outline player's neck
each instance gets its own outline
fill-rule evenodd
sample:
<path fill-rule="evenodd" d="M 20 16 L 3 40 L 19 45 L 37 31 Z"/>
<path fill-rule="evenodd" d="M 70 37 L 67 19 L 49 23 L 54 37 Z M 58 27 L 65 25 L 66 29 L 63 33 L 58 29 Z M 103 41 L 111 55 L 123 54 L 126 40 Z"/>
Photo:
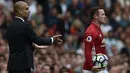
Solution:
<path fill-rule="evenodd" d="M 102 25 L 96 20 L 93 20 L 93 23 L 99 27 Z"/>

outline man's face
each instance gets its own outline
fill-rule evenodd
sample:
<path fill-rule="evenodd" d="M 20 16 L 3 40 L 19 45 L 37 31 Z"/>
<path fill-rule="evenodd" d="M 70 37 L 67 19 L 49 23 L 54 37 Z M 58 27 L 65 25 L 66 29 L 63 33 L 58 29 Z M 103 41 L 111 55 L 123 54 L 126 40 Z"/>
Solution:
<path fill-rule="evenodd" d="M 44 66 L 42 70 L 42 73 L 50 73 L 50 67 L 48 66 Z"/>
<path fill-rule="evenodd" d="M 98 19 L 99 23 L 104 24 L 106 23 L 106 17 L 105 13 L 103 9 L 99 9 L 98 12 L 97 17 L 97 21 Z"/>
<path fill-rule="evenodd" d="M 28 19 L 30 11 L 29 12 L 29 7 L 25 2 L 25 5 L 24 3 L 21 11 L 21 14 L 24 19 Z"/>

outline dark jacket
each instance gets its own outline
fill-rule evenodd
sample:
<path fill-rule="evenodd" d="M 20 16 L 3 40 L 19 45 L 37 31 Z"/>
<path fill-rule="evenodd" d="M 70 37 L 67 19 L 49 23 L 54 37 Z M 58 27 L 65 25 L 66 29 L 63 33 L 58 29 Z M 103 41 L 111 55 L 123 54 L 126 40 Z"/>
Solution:
<path fill-rule="evenodd" d="M 12 70 L 22 70 L 30 68 L 34 68 L 34 64 L 33 57 L 34 48 L 32 44 L 33 43 L 40 45 L 51 45 L 52 43 L 52 42 L 51 38 L 41 38 L 37 36 L 36 35 L 31 27 L 31 24 L 27 24 L 29 23 L 24 22 L 20 19 L 18 18 L 14 18 L 14 19 L 10 25 L 7 29 L 6 35 L 9 46 L 9 58 L 8 63 L 7 70 L 11 71 Z"/>

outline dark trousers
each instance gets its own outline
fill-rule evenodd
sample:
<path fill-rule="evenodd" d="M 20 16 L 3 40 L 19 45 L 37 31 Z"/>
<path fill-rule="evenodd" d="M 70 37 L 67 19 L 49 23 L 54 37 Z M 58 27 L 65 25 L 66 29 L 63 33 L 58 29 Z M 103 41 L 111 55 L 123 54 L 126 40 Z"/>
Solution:
<path fill-rule="evenodd" d="M 26 70 L 21 70 L 9 71 L 9 73 L 31 73 L 31 69 L 24 69 Z"/>

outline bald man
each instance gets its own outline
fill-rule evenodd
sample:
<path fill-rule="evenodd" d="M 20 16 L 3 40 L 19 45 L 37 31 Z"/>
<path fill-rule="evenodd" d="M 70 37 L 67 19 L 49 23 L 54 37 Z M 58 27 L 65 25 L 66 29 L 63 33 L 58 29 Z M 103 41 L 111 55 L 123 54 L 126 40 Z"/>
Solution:
<path fill-rule="evenodd" d="M 27 23 L 26 21 L 28 18 L 30 11 L 29 12 L 29 7 L 26 2 L 20 1 L 19 1 L 15 3 L 14 8 L 15 17 L 11 23 L 10 26 L 8 26 L 6 34 L 7 39 L 9 46 L 9 57 L 7 69 L 9 72 L 10 73 L 32 73 L 30 72 L 34 70 L 34 67 L 33 54 L 35 47 L 34 49 L 33 43 L 34 43 L 40 46 L 43 45 L 52 45 L 54 43 L 56 44 L 58 42 L 62 42 L 62 40 L 58 38 L 62 35 L 57 35 L 50 37 L 45 38 L 41 38 L 37 36 L 36 35 L 31 27 L 31 24 Z"/>

